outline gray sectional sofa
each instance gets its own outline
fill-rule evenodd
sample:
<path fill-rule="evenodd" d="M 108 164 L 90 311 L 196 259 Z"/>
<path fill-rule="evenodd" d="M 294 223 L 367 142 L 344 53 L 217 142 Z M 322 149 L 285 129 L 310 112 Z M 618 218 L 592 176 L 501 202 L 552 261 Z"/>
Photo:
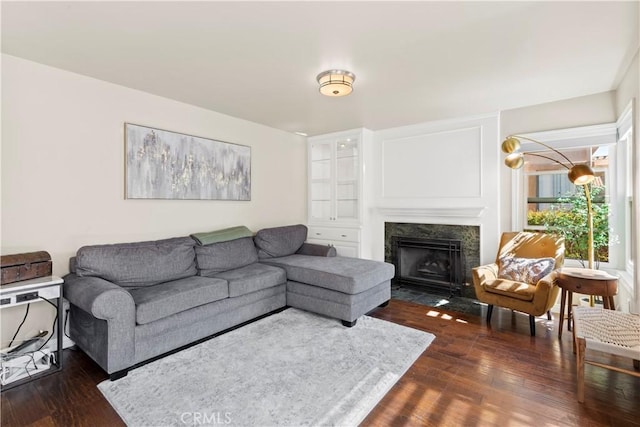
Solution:
<path fill-rule="evenodd" d="M 394 274 L 394 266 L 388 263 L 352 258 L 336 257 L 334 248 L 305 243 L 308 228 L 303 225 L 261 229 L 255 236 L 243 227 L 156 241 L 81 247 L 70 263 L 71 273 L 64 277 L 64 296 L 70 303 L 69 332 L 75 343 L 107 372 L 112 380 L 125 376 L 131 368 L 251 320 L 290 306 L 321 314 L 341 320 L 345 326 L 354 326 L 358 317 L 390 300 L 390 281 Z"/>

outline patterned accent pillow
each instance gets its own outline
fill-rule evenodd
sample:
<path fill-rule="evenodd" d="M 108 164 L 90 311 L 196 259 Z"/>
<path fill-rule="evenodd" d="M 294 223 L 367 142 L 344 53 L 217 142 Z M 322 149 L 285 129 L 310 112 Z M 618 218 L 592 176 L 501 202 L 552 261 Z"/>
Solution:
<path fill-rule="evenodd" d="M 555 268 L 555 260 L 552 258 L 543 258 L 537 259 L 510 257 L 503 257 L 499 259 L 499 265 L 498 278 L 527 283 L 534 285 L 541 279 L 550 273 Z"/>

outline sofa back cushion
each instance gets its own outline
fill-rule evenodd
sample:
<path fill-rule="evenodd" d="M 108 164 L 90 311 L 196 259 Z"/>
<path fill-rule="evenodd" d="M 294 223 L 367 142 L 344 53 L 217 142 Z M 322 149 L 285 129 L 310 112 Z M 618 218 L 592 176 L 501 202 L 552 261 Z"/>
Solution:
<path fill-rule="evenodd" d="M 198 275 L 210 277 L 218 273 L 237 268 L 243 267 L 258 261 L 258 256 L 251 236 L 243 238 L 201 246 L 196 246 L 195 249 L 197 261 Z"/>
<path fill-rule="evenodd" d="M 196 264 L 194 247 L 195 241 L 189 237 L 183 237 L 153 241 L 105 245 L 86 246 L 79 249 L 76 256 L 76 275 L 81 276 L 99 277 L 124 287 L 136 287 L 147 286 L 196 275 Z"/>
<path fill-rule="evenodd" d="M 258 250 L 258 258 L 264 258 L 281 257 L 291 255 L 297 252 L 299 248 L 303 245 L 307 237 L 307 227 L 301 224 L 288 226 L 263 229 L 257 232 L 254 238 L 255 244 Z"/>

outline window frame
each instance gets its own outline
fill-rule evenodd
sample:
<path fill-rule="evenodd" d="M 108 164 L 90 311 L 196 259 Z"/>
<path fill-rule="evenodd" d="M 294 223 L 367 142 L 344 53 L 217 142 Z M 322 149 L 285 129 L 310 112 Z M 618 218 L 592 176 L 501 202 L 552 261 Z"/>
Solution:
<path fill-rule="evenodd" d="M 619 200 L 612 200 L 617 193 L 617 168 L 618 163 L 617 142 L 617 123 L 608 123 L 606 124 L 571 128 L 523 134 L 517 134 L 531 139 L 542 142 L 560 151 L 570 148 L 592 146 L 609 145 L 609 167 L 605 173 L 606 191 L 605 195 L 610 203 L 610 224 L 617 224 L 617 214 L 620 209 Z M 534 229 L 535 226 L 528 226 L 527 221 L 528 204 L 527 195 L 527 177 L 533 174 L 526 174 L 522 168 L 512 171 L 512 198 L 513 202 L 511 216 L 515 229 L 519 230 L 528 229 Z M 625 268 L 619 264 L 620 254 L 617 246 L 626 245 L 626 239 L 622 230 L 614 226 L 613 233 L 618 235 L 620 243 L 609 247 L 609 262 L 600 262 L 600 268 L 609 269 L 620 269 Z M 546 147 L 521 139 L 521 148 L 523 152 L 541 152 L 548 151 Z M 565 266 L 581 266 L 580 260 L 565 260 Z"/>
<path fill-rule="evenodd" d="M 618 142 L 622 154 L 621 163 L 621 169 L 618 173 L 618 180 L 622 183 L 618 196 L 621 200 L 621 217 L 619 221 L 625 229 L 625 233 L 628 237 L 625 242 L 624 264 L 620 272 L 621 279 L 619 283 L 627 290 L 631 299 L 631 306 L 627 308 L 633 312 L 640 312 L 640 272 L 637 267 L 640 263 L 640 243 L 637 236 L 640 225 L 640 214 L 637 201 L 640 200 L 640 177 L 638 169 L 640 165 L 640 151 L 636 145 L 634 111 L 635 100 L 631 99 L 616 122 Z M 635 230 L 635 234 L 630 230 Z"/>

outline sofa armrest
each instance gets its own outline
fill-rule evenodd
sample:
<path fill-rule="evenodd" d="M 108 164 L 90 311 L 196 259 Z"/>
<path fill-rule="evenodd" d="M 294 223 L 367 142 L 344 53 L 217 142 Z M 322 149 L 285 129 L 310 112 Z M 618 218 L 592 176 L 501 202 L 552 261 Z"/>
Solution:
<path fill-rule="evenodd" d="M 498 275 L 498 265 L 495 263 L 485 265 L 476 267 L 472 269 L 472 274 L 474 282 L 477 286 L 481 284 L 488 280 L 493 280 L 497 279 Z"/>
<path fill-rule="evenodd" d="M 557 274 L 557 270 L 554 270 L 542 278 L 537 282 L 536 287 L 537 288 L 536 293 L 540 288 L 544 287 L 550 290 L 555 286 L 557 286 L 556 282 Z"/>
<path fill-rule="evenodd" d="M 135 319 L 135 305 L 131 294 L 119 286 L 111 282 L 97 277 L 81 277 L 74 274 L 70 274 L 64 277 L 64 297 L 71 303 L 97 318 L 105 320 L 118 320 Z"/>
<path fill-rule="evenodd" d="M 136 325 L 135 314 L 135 304 L 132 295 L 121 287 L 109 281 L 95 277 L 81 277 L 74 274 L 68 274 L 64 279 L 64 296 L 71 304 L 70 331 L 72 340 L 104 369 L 110 374 L 129 368 L 135 364 L 135 329 Z"/>
<path fill-rule="evenodd" d="M 540 300 L 545 301 L 544 304 L 547 305 L 551 302 L 550 306 L 554 304 L 556 299 L 559 292 L 559 288 L 557 284 L 557 270 L 554 270 L 544 277 L 540 279 L 537 283 L 535 292 L 534 301 Z"/>
<path fill-rule="evenodd" d="M 533 315 L 540 315 L 548 311 L 556 302 L 560 289 L 557 283 L 557 270 L 554 270 L 537 282 L 534 297 L 532 302 L 534 307 Z"/>
<path fill-rule="evenodd" d="M 335 247 L 327 245 L 314 244 L 305 242 L 295 254 L 305 255 L 327 257 L 335 257 L 337 254 Z"/>

